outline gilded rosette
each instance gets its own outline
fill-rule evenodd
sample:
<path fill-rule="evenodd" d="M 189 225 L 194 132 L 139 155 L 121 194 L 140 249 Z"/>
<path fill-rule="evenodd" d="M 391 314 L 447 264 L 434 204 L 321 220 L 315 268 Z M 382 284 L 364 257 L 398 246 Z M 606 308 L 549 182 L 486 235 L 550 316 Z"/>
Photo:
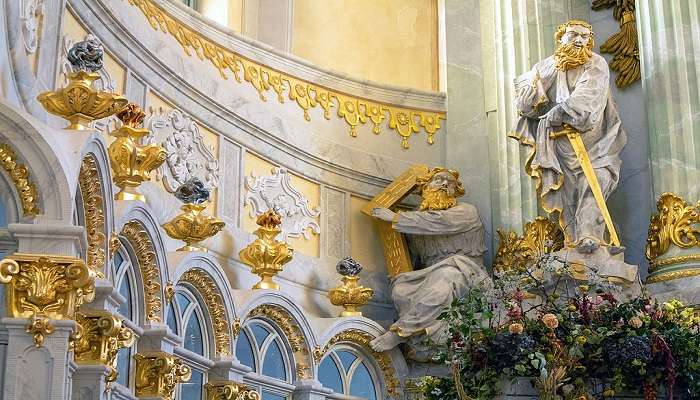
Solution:
<path fill-rule="evenodd" d="M 650 273 L 646 283 L 656 283 L 686 277 L 700 275 L 700 204 L 690 204 L 679 196 L 672 193 L 662 193 L 657 202 L 657 213 L 651 217 L 648 233 L 646 253 L 650 266 Z"/>
<path fill-rule="evenodd" d="M 231 381 L 212 381 L 206 384 L 205 383 L 206 395 L 206 400 L 260 400 L 260 395 L 256 390 L 242 384 Z"/>
<path fill-rule="evenodd" d="M 53 331 L 50 319 L 60 320 L 73 319 L 79 306 L 94 299 L 95 291 L 94 283 L 95 275 L 81 259 L 66 256 L 40 255 L 21 253 L 16 253 L 0 261 L 0 283 L 7 284 L 6 293 L 7 314 L 14 318 L 27 318 L 31 321 L 26 331 L 33 334 L 36 345 L 42 345 L 45 336 Z"/>
<path fill-rule="evenodd" d="M 175 386 L 179 383 L 188 382 L 191 376 L 191 368 L 175 356 L 164 352 L 145 352 L 135 354 L 134 358 L 136 362 L 136 371 L 135 384 L 137 397 L 158 398 L 165 400 L 173 400 L 175 397 Z"/>
<path fill-rule="evenodd" d="M 99 91 L 93 88 L 94 81 L 101 78 L 98 73 L 81 70 L 68 75 L 69 85 L 58 90 L 41 93 L 37 99 L 49 113 L 60 116 L 71 123 L 66 129 L 71 130 L 83 130 L 88 129 L 88 124 L 94 120 L 105 118 L 116 113 L 129 102 L 126 98 L 114 93 L 103 91 Z"/>
<path fill-rule="evenodd" d="M 172 220 L 162 225 L 168 235 L 175 239 L 184 241 L 186 245 L 178 249 L 178 251 L 202 251 L 206 253 L 207 249 L 198 244 L 200 242 L 215 235 L 223 229 L 225 223 L 220 220 L 205 213 L 206 203 L 200 204 L 186 204 L 181 207 L 183 213 L 177 216 Z"/>
<path fill-rule="evenodd" d="M 373 289 L 364 287 L 358 284 L 359 276 L 343 276 L 341 279 L 343 284 L 332 289 L 328 292 L 328 296 L 332 304 L 336 306 L 341 306 L 345 309 L 340 314 L 341 317 L 356 316 L 362 316 L 362 313 L 357 308 L 366 305 L 373 295 Z"/>
<path fill-rule="evenodd" d="M 134 340 L 134 334 L 132 330 L 123 325 L 123 321 L 109 312 L 100 310 L 80 312 L 76 313 L 76 321 L 79 326 L 74 345 L 75 362 L 79 365 L 103 365 L 109 367 L 109 373 L 105 379 L 108 384 L 115 381 L 118 376 L 116 361 L 117 353 L 121 348 L 133 346 Z"/>
<path fill-rule="evenodd" d="M 252 289 L 279 289 L 279 285 L 273 282 L 272 278 L 283 270 L 283 265 L 289 262 L 293 256 L 293 249 L 286 244 L 275 239 L 281 231 L 279 227 L 281 224 L 281 217 L 272 210 L 268 210 L 257 218 L 256 223 L 261 227 L 253 233 L 259 238 L 239 252 L 240 260 L 251 267 L 253 273 L 261 277 L 261 281 L 256 284 Z"/>
<path fill-rule="evenodd" d="M 136 200 L 145 201 L 145 197 L 138 192 L 137 188 L 142 182 L 150 180 L 150 173 L 161 165 L 165 161 L 167 153 L 163 147 L 157 144 L 140 145 L 141 138 L 148 134 L 149 130 L 137 127 L 142 123 L 145 114 L 136 104 L 129 104 L 116 115 L 124 123 L 122 127 L 109 134 L 117 138 L 108 148 L 114 183 L 121 189 L 115 196 L 115 200 Z"/>

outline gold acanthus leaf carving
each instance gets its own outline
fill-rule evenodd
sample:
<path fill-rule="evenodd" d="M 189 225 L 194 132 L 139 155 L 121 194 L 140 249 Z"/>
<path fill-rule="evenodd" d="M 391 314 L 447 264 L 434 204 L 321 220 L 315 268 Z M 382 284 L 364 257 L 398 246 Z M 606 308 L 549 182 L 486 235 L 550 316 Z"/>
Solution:
<path fill-rule="evenodd" d="M 503 232 L 501 229 L 497 230 L 500 239 L 498 248 L 494 262 L 494 270 L 506 272 L 511 271 L 521 271 L 533 263 L 540 257 L 545 254 L 559 250 L 564 247 L 564 237 L 563 233 L 557 224 L 543 217 L 538 217 L 533 221 L 529 222 L 525 225 L 523 235 L 519 236 L 515 231 Z"/>
<path fill-rule="evenodd" d="M 226 310 L 222 296 L 213 279 L 202 269 L 195 268 L 187 271 L 182 276 L 181 281 L 186 282 L 193 286 L 201 295 L 205 301 L 212 322 L 215 341 L 215 348 L 216 354 L 222 356 L 231 354 L 230 345 L 231 332 L 229 326 Z"/>
<path fill-rule="evenodd" d="M 80 170 L 79 177 L 79 186 L 82 199 L 88 245 L 87 256 L 87 266 L 94 271 L 98 277 L 104 278 L 103 268 L 105 264 L 105 258 L 106 236 L 104 233 L 105 227 L 105 219 L 102 193 L 102 184 L 99 175 L 96 158 L 90 154 L 83 159 Z"/>
<path fill-rule="evenodd" d="M 374 338 L 371 334 L 355 329 L 351 329 L 341 332 L 332 337 L 323 348 L 317 346 L 314 350 L 313 354 L 317 363 L 320 363 L 323 358 L 334 345 L 341 343 L 349 343 L 363 348 L 370 353 L 376 362 L 380 369 L 384 378 L 388 398 L 398 398 L 399 392 L 400 382 L 396 375 L 391 358 L 388 354 L 374 351 L 369 344 Z"/>
<path fill-rule="evenodd" d="M 311 355 L 303 333 L 296 320 L 290 313 L 280 306 L 269 304 L 263 304 L 253 309 L 248 315 L 248 319 L 259 318 L 269 320 L 279 327 L 288 341 L 293 352 L 297 367 L 297 377 L 300 379 L 307 379 L 311 377 Z"/>
<path fill-rule="evenodd" d="M 127 327 L 123 325 L 123 320 L 107 311 L 90 310 L 76 313 L 76 321 L 79 326 L 79 334 L 75 336 L 74 345 L 75 363 L 86 365 L 103 365 L 109 368 L 108 375 L 104 378 L 107 384 L 116 381 L 118 377 L 116 366 L 118 349 L 132 346 L 135 340 L 133 331 Z"/>
<path fill-rule="evenodd" d="M 161 322 L 160 312 L 162 308 L 161 278 L 153 243 L 148 232 L 140 222 L 134 220 L 127 223 L 123 228 L 121 233 L 127 240 L 135 252 L 141 273 L 144 287 L 144 295 L 146 316 L 146 320 L 150 322 Z"/>
<path fill-rule="evenodd" d="M 206 400 L 260 400 L 260 394 L 253 388 L 251 388 L 243 384 L 231 381 L 212 381 L 205 384 L 206 394 Z"/>
<path fill-rule="evenodd" d="M 386 104 L 350 95 L 324 87 L 284 73 L 258 63 L 220 45 L 187 26 L 167 13 L 152 0 L 129 0 L 129 3 L 139 8 L 153 29 L 172 35 L 178 42 L 188 56 L 196 55 L 200 60 L 207 60 L 217 69 L 223 79 L 228 79 L 230 72 L 238 83 L 247 82 L 257 91 L 261 101 L 267 101 L 266 93 L 271 90 L 275 93 L 278 101 L 284 104 L 285 94 L 302 109 L 304 120 L 311 121 L 309 110 L 318 107 L 322 108 L 324 119 L 330 119 L 330 111 L 333 107 L 337 108 L 337 116 L 345 121 L 350 127 L 349 131 L 351 136 L 357 136 L 357 126 L 371 121 L 373 125 L 373 132 L 379 135 L 384 119 L 389 118 L 388 127 L 399 135 L 402 147 L 407 150 L 409 137 L 423 130 L 426 134 L 426 139 L 429 144 L 434 144 L 434 136 L 441 127 L 440 121 L 445 120 L 446 114 L 442 111 L 414 109 Z"/>
<path fill-rule="evenodd" d="M 201 251 L 205 252 L 208 250 L 200 244 L 200 242 L 217 234 L 223 229 L 225 223 L 217 218 L 209 215 L 205 211 L 207 204 L 204 203 L 200 204 L 184 204 L 181 208 L 183 212 L 175 217 L 170 221 L 162 225 L 167 235 L 177 240 L 181 240 L 185 242 L 185 246 L 178 249 L 178 251 Z"/>
<path fill-rule="evenodd" d="M 134 358 L 136 362 L 136 371 L 135 384 L 137 397 L 158 398 L 165 400 L 173 400 L 175 397 L 175 388 L 177 384 L 189 381 L 191 374 L 191 368 L 175 356 L 164 352 L 145 352 L 135 354 Z"/>
<path fill-rule="evenodd" d="M 363 306 L 372 298 L 374 292 L 373 289 L 359 285 L 359 276 L 341 276 L 342 284 L 329 290 L 328 294 L 331 304 L 344 307 L 344 311 L 340 314 L 341 317 L 356 316 L 362 316 L 362 312 L 357 309 Z"/>
<path fill-rule="evenodd" d="M 666 192 L 661 195 L 657 202 L 658 213 L 651 217 L 648 233 L 646 255 L 653 268 L 657 262 L 657 258 L 668 252 L 672 244 L 684 250 L 699 245 L 700 231 L 696 225 L 700 222 L 700 207 L 696 205 L 691 205 L 679 196 Z"/>
<path fill-rule="evenodd" d="M 39 207 L 37 186 L 31 180 L 28 168 L 23 164 L 19 162 L 16 154 L 12 147 L 5 143 L 0 143 L 0 162 L 3 168 L 9 175 L 20 198 L 24 216 L 30 216 L 37 215 L 41 212 Z"/>

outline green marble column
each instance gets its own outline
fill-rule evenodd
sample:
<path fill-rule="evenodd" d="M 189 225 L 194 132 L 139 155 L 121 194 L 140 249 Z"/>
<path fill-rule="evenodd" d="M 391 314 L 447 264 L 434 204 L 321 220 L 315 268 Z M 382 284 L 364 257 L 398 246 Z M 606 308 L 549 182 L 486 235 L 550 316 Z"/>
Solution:
<path fill-rule="evenodd" d="M 642 81 L 647 103 L 650 138 L 650 152 L 654 195 L 657 199 L 663 192 L 672 192 L 691 202 L 700 201 L 700 2 L 693 0 L 637 0 L 637 13 L 640 41 L 640 52 L 642 63 Z"/>
<path fill-rule="evenodd" d="M 559 25 L 573 18 L 588 20 L 590 13 L 588 0 L 481 0 L 481 13 L 485 98 L 489 136 L 491 196 L 493 227 L 521 231 L 524 223 L 533 220 L 538 212 L 534 182 L 523 172 L 527 154 L 517 141 L 506 136 L 507 132 L 511 130 L 517 117 L 513 101 L 514 95 L 513 82 L 516 77 L 529 70 L 537 62 L 553 54 L 555 46 L 553 35 Z"/>

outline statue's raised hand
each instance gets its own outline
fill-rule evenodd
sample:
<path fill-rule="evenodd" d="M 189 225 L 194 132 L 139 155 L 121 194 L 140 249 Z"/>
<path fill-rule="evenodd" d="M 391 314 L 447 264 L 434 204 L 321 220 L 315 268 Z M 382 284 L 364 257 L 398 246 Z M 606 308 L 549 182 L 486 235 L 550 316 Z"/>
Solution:
<path fill-rule="evenodd" d="M 397 214 L 387 208 L 375 208 L 373 209 L 372 210 L 372 216 L 379 219 L 386 221 L 391 222 L 393 221 L 396 215 Z"/>

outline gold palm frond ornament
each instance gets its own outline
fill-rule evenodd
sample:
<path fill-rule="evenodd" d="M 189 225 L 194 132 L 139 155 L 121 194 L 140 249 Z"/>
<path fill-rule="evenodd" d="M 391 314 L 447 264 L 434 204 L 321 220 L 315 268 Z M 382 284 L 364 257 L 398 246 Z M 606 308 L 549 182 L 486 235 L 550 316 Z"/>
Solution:
<path fill-rule="evenodd" d="M 610 68 L 614 71 L 618 72 L 616 79 L 616 85 L 620 88 L 625 88 L 641 79 L 641 66 L 640 62 L 638 33 L 636 25 L 635 10 L 635 0 L 594 0 L 592 4 L 593 10 L 599 10 L 607 8 L 613 8 L 613 15 L 616 20 L 620 22 L 620 31 L 611 36 L 600 48 L 600 52 L 610 54 L 614 56 L 610 64 Z"/>
<path fill-rule="evenodd" d="M 49 113 L 62 117 L 71 123 L 64 129 L 71 130 L 82 130 L 89 129 L 88 124 L 92 121 L 108 117 L 116 113 L 129 102 L 126 98 L 115 93 L 94 89 L 94 81 L 101 79 L 99 72 L 103 67 L 103 56 L 104 52 L 101 42 L 94 36 L 89 34 L 86 40 L 77 43 L 68 51 L 68 60 L 74 72 L 68 74 L 69 86 L 53 91 L 43 92 L 36 98 Z"/>

